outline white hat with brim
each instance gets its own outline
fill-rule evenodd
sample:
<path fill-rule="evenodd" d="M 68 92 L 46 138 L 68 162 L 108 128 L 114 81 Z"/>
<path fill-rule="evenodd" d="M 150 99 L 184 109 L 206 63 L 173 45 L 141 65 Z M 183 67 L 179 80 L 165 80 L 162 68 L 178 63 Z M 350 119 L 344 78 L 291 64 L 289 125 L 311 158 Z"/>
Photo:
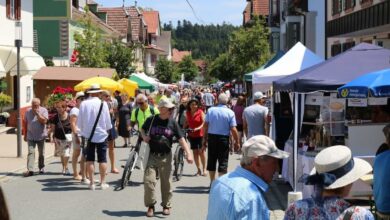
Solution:
<path fill-rule="evenodd" d="M 75 99 L 77 99 L 81 97 L 84 97 L 85 96 L 84 92 L 80 91 L 81 92 L 77 92 L 75 96 Z"/>
<path fill-rule="evenodd" d="M 313 175 L 317 172 L 320 174 L 330 172 L 339 168 L 347 164 L 351 160 L 352 154 L 349 148 L 345 146 L 340 145 L 336 146 L 329 147 L 323 150 L 315 156 L 314 167 L 309 175 Z M 353 158 L 354 165 L 351 170 L 335 180 L 331 185 L 323 187 L 326 189 L 334 189 L 342 187 L 350 184 L 372 171 L 372 167 L 367 161 L 357 158 Z"/>
<path fill-rule="evenodd" d="M 158 107 L 162 108 L 160 107 L 170 108 L 174 108 L 175 106 L 172 102 L 165 98 L 164 98 L 160 100 L 158 104 Z"/>
<path fill-rule="evenodd" d="M 243 153 L 243 156 L 248 157 L 253 157 L 264 156 L 264 155 L 276 158 L 281 159 L 289 157 L 289 153 L 278 149 L 272 139 L 264 135 L 256 135 L 247 140 L 243 145 L 242 149 Z"/>
<path fill-rule="evenodd" d="M 102 91 L 99 84 L 92 84 L 91 86 L 87 91 L 87 93 L 98 93 L 103 92 L 103 89 Z"/>

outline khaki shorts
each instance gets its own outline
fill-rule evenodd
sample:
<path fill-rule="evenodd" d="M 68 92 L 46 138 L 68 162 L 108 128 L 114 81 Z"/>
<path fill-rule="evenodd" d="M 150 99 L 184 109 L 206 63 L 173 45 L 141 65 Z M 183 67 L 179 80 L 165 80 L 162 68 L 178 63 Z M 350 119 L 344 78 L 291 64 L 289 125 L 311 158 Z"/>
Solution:
<path fill-rule="evenodd" d="M 71 148 L 72 142 L 67 142 L 66 140 L 56 139 L 55 137 L 55 156 L 59 156 L 70 157 Z"/>

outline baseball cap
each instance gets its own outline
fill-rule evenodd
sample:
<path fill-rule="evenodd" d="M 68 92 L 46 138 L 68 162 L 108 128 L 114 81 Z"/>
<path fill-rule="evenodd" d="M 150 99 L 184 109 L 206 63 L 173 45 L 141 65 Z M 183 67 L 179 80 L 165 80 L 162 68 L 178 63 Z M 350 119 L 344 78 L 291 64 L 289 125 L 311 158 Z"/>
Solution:
<path fill-rule="evenodd" d="M 264 135 L 256 135 L 247 140 L 243 145 L 242 150 L 244 158 L 245 157 L 255 157 L 267 155 L 268 156 L 280 159 L 287 158 L 289 155 L 289 153 L 278 149 L 272 139 Z"/>
<path fill-rule="evenodd" d="M 165 98 L 164 98 L 160 100 L 158 106 L 159 107 L 171 108 L 175 107 L 174 103 L 173 105 L 171 101 Z"/>
<path fill-rule="evenodd" d="M 255 92 L 253 96 L 253 100 L 258 100 L 264 98 L 266 98 L 266 96 L 260 91 L 256 92 Z"/>

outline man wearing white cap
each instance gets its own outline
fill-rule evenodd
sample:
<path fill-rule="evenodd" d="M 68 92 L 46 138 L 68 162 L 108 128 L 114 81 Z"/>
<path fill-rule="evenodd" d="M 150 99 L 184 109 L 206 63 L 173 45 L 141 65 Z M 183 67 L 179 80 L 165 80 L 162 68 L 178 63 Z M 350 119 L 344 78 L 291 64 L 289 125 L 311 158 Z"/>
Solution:
<path fill-rule="evenodd" d="M 237 166 L 236 170 L 215 180 L 212 185 L 210 193 L 207 220 L 238 219 L 263 219 L 265 220 L 270 218 L 270 212 L 265 201 L 264 194 L 268 190 L 268 185 L 272 180 L 274 173 L 278 166 L 278 159 L 288 158 L 289 153 L 277 149 L 273 140 L 263 135 L 258 135 L 252 137 L 244 143 L 242 150 L 241 166 Z"/>
<path fill-rule="evenodd" d="M 266 97 L 262 92 L 258 91 L 259 92 L 254 93 L 253 98 L 254 104 L 250 106 L 246 107 L 243 113 L 243 128 L 246 138 L 250 138 L 255 135 L 264 135 L 268 136 L 268 126 L 269 124 L 267 119 L 268 113 L 268 108 L 264 106 L 265 99 Z"/>

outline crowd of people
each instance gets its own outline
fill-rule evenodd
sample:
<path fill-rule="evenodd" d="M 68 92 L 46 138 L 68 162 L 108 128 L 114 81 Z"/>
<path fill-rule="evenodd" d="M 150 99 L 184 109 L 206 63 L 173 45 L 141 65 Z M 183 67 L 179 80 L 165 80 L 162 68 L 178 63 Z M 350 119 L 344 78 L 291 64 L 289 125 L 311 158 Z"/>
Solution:
<path fill-rule="evenodd" d="M 238 94 L 233 98 L 229 89 L 223 88 L 218 91 L 209 87 L 190 89 L 159 89 L 154 93 L 137 92 L 136 97 L 130 97 L 126 94 L 117 92 L 112 93 L 102 90 L 97 83 L 84 92 L 79 92 L 75 95 L 72 108 L 69 107 L 69 100 L 61 100 L 56 103 L 54 116 L 49 117 L 49 111 L 40 104 L 40 100 L 36 98 L 32 100 L 32 108 L 26 112 L 25 119 L 24 140 L 28 142 L 29 149 L 27 170 L 23 175 L 27 177 L 34 175 L 34 167 L 35 147 L 38 146 L 39 158 L 38 169 L 41 174 L 45 173 L 44 152 L 45 139 L 52 134 L 57 156 L 61 159 L 62 175 L 72 175 L 74 179 L 88 185 L 91 190 L 95 190 L 97 181 L 99 187 L 104 190 L 110 187 L 106 182 L 107 169 L 107 149 L 110 162 L 110 172 L 115 174 L 120 172 L 115 166 L 115 139 L 120 136 L 124 141 L 123 147 L 130 146 L 130 134 L 133 129 L 139 129 L 141 140 L 149 144 L 150 152 L 144 172 L 144 203 L 147 208 L 146 216 L 150 217 L 154 216 L 156 201 L 155 189 L 157 181 L 160 180 L 163 215 L 170 215 L 172 204 L 171 174 L 172 166 L 172 145 L 174 136 L 184 150 L 187 163 L 195 163 L 197 176 L 208 176 L 210 180 L 208 219 L 269 219 L 269 212 L 264 196 L 279 167 L 279 160 L 288 157 L 288 153 L 277 148 L 273 140 L 269 138 L 270 111 L 266 106 L 266 96 L 261 92 L 254 92 L 252 100 L 252 104 L 248 106 L 246 94 Z M 353 157 L 348 147 L 342 146 L 333 146 L 322 151 L 315 157 L 315 167 L 311 174 L 302 178 L 305 184 L 314 185 L 316 190 L 312 198 L 299 201 L 289 205 L 284 219 L 347 219 L 374 219 L 371 212 L 361 207 L 353 207 L 343 199 L 350 191 L 352 183 L 372 170 L 370 164 Z M 228 173 L 229 154 L 235 153 L 241 154 L 241 163 L 233 172 Z M 94 181 L 96 155 L 99 166 L 100 180 Z M 379 206 L 385 218 L 390 211 L 388 205 Z M 378 163 L 388 166 L 389 150 L 380 157 L 388 159 Z M 383 170 L 379 168 L 374 170 L 374 174 L 385 175 Z M 73 174 L 67 167 L 71 156 Z M 378 193 L 389 190 L 374 185 L 374 190 L 381 188 Z M 387 196 L 377 196 L 383 200 Z M 80 160 L 80 169 L 76 166 Z"/>

